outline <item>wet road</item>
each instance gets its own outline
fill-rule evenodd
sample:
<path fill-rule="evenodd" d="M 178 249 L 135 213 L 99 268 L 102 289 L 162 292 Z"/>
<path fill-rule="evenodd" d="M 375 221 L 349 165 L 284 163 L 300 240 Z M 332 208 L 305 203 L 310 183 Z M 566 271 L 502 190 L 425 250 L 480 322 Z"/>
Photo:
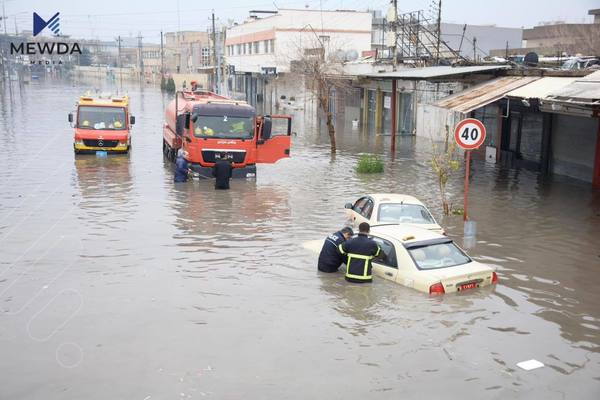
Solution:
<path fill-rule="evenodd" d="M 476 162 L 471 190 L 471 215 L 478 223 L 477 243 L 469 254 L 498 267 L 501 284 L 492 289 L 434 298 L 379 280 L 368 286 L 347 285 L 341 275 L 316 274 L 316 257 L 300 245 L 338 229 L 344 220 L 343 204 L 366 192 L 407 192 L 422 198 L 459 242 L 463 242 L 461 217 L 440 218 L 436 186 L 428 162 L 429 141 L 403 137 L 392 161 L 382 139 L 365 138 L 350 130 L 339 137 L 339 155 L 331 160 L 326 141 L 296 120 L 293 158 L 271 166 L 260 166 L 256 181 L 233 181 L 232 190 L 215 192 L 209 181 L 173 185 L 171 166 L 163 161 L 161 147 L 162 113 L 167 100 L 155 89 L 129 88 L 133 113 L 137 118 L 131 155 L 102 158 L 74 155 L 67 115 L 84 87 L 45 83 L 2 91 L 0 113 L 0 367 L 0 399 L 141 399 L 212 398 L 218 399 L 397 398 L 567 398 L 590 399 L 600 397 L 600 201 L 585 184 L 558 181 L 544 182 L 528 171 L 505 171 Z M 361 150 L 386 151 L 386 171 L 383 176 L 357 176 L 352 169 Z M 547 367 L 526 373 L 514 364 L 533 358 L 542 361 Z M 460 199 L 461 179 L 450 182 L 450 192 Z"/>

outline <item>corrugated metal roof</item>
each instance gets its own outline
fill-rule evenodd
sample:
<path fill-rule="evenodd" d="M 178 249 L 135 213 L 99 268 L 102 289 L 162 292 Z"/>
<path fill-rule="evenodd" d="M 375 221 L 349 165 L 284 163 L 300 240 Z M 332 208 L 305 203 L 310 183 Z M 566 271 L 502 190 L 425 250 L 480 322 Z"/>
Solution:
<path fill-rule="evenodd" d="M 539 77 L 521 77 L 511 76 L 498 78 L 474 86 L 461 92 L 438 101 L 435 105 L 439 107 L 446 108 L 463 113 L 467 113 L 473 110 L 484 106 L 504 97 L 506 93 L 525 85 L 540 79 Z"/>
<path fill-rule="evenodd" d="M 507 93 L 506 96 L 511 97 L 525 98 L 527 99 L 534 98 L 541 99 L 546 97 L 551 92 L 561 89 L 573 82 L 578 78 L 568 77 L 544 77 L 520 87 Z"/>
<path fill-rule="evenodd" d="M 408 80 L 423 80 L 431 78 L 439 78 L 449 76 L 465 74 L 470 74 L 505 69 L 509 69 L 512 67 L 505 65 L 494 65 L 490 66 L 475 66 L 461 67 L 439 66 L 416 68 L 406 68 L 395 71 L 384 72 L 364 74 L 359 76 L 371 78 L 388 79 L 394 78 Z"/>
<path fill-rule="evenodd" d="M 563 102 L 584 105 L 588 105 L 600 107 L 600 70 L 593 73 L 582 78 L 579 78 L 570 84 L 562 88 L 549 93 L 546 97 L 545 101 L 550 101 Z"/>

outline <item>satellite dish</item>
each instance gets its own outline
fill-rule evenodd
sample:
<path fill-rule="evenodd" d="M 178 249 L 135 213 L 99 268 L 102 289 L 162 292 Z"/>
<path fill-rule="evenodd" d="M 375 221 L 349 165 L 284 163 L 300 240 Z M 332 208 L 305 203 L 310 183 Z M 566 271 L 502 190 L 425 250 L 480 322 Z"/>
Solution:
<path fill-rule="evenodd" d="M 526 54 L 524 58 L 524 63 L 526 66 L 530 66 L 534 67 L 538 65 L 539 59 L 538 54 L 534 52 L 530 52 Z"/>

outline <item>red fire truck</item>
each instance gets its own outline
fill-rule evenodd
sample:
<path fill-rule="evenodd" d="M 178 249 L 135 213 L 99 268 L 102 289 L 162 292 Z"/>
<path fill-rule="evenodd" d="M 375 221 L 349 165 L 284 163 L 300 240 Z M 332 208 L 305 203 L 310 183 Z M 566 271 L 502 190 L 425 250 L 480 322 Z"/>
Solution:
<path fill-rule="evenodd" d="M 256 163 L 274 163 L 279 160 L 290 156 L 291 138 L 291 115 L 273 115 L 257 116 L 254 108 L 243 101 L 238 101 L 207 91 L 185 91 L 176 93 L 175 99 L 168 104 L 165 115 L 166 120 L 163 130 L 163 152 L 167 159 L 174 161 L 179 148 L 184 149 L 184 157 L 188 160 L 191 170 L 203 177 L 210 177 L 212 167 L 223 152 L 234 163 L 233 177 L 243 178 L 256 175 Z"/>

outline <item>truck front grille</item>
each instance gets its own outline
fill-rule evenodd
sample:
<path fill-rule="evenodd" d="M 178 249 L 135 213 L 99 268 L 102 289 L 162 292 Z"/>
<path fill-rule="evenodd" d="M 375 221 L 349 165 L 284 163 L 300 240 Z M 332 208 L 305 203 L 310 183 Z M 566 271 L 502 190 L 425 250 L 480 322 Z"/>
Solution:
<path fill-rule="evenodd" d="M 246 153 L 245 151 L 227 152 L 226 150 L 223 151 L 232 159 L 234 163 L 244 163 L 245 159 Z M 216 155 L 221 153 L 221 151 L 207 150 L 202 150 L 202 157 L 205 162 L 212 163 L 216 162 Z"/>
<path fill-rule="evenodd" d="M 84 139 L 83 142 L 85 146 L 92 147 L 116 147 L 118 144 L 118 140 L 107 140 L 97 139 L 99 140 L 92 139 Z"/>

